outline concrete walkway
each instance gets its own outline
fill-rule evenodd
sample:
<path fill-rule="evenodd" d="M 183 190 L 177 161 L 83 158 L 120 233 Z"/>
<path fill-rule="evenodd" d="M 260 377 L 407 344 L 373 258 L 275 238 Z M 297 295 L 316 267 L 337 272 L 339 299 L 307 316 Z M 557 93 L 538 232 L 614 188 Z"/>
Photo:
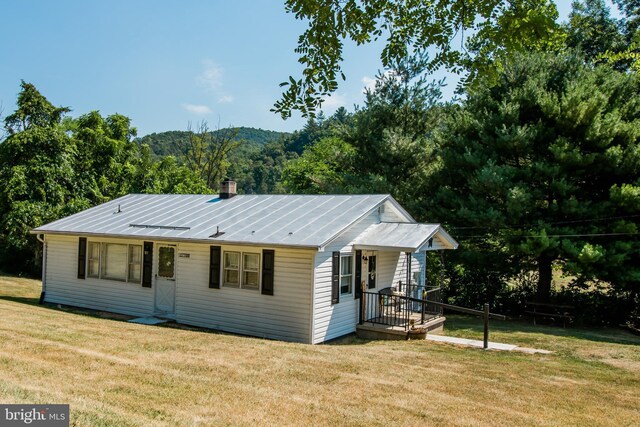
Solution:
<path fill-rule="evenodd" d="M 141 318 L 135 318 L 128 321 L 128 322 L 133 323 L 148 325 L 155 325 L 165 323 L 169 321 L 166 319 L 161 319 L 154 317 L 143 317 Z"/>
<path fill-rule="evenodd" d="M 484 348 L 483 341 L 440 335 L 435 335 L 427 334 L 426 339 L 432 341 L 459 345 L 480 348 Z M 547 350 L 526 348 L 508 344 L 489 342 L 488 345 L 488 349 L 492 350 L 511 351 L 518 351 L 533 354 L 537 353 L 542 354 L 550 354 L 551 352 Z"/>

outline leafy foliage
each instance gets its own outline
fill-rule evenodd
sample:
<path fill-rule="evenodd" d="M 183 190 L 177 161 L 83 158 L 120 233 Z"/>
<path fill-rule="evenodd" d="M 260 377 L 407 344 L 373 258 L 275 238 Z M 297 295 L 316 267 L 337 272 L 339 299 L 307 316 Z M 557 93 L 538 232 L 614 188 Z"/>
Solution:
<path fill-rule="evenodd" d="M 506 65 L 496 85 L 472 92 L 462 106 L 453 113 L 438 136 L 442 165 L 423 190 L 434 193 L 432 213 L 455 227 L 466 227 L 467 233 L 455 233 L 475 253 L 505 258 L 503 263 L 485 264 L 485 268 L 500 265 L 525 270 L 536 264 L 539 271 L 538 291 L 541 298 L 548 297 L 553 262 L 561 262 L 565 271 L 578 275 L 577 285 L 600 279 L 610 282 L 621 292 L 635 292 L 640 276 L 638 253 L 637 219 L 630 208 L 635 202 L 640 164 L 638 149 L 640 106 L 637 101 L 639 82 L 637 75 L 618 73 L 607 67 L 590 68 L 574 55 L 533 54 L 526 56 L 518 55 Z"/>
<path fill-rule="evenodd" d="M 478 75 L 494 74 L 500 67 L 500 62 L 510 52 L 528 50 L 548 50 L 562 43 L 564 35 L 555 22 L 557 12 L 554 3 L 548 0 L 440 0 L 432 2 L 395 0 L 348 0 L 344 2 L 315 0 L 286 0 L 286 9 L 298 19 L 308 21 L 308 28 L 299 38 L 296 52 L 303 67 L 302 79 L 291 77 L 280 85 L 287 88 L 272 110 L 285 118 L 290 116 L 292 110 L 298 110 L 305 116 L 313 117 L 320 108 L 323 98 L 337 89 L 339 78 L 346 79 L 341 67 L 344 43 L 347 39 L 361 46 L 386 36 L 386 43 L 380 55 L 384 68 L 392 68 L 397 63 L 413 56 L 420 59 L 431 49 L 436 53 L 426 66 L 429 73 L 443 66 L 455 72 L 469 70 L 472 81 Z M 465 31 L 472 36 L 465 40 Z M 459 49 L 456 38 L 460 38 Z"/>
<path fill-rule="evenodd" d="M 188 152 L 189 131 L 166 131 L 168 132 L 153 133 L 134 140 L 140 145 L 147 144 L 150 148 L 153 156 L 159 158 L 170 155 L 179 159 Z M 245 127 L 220 128 L 220 131 L 231 131 L 236 134 L 235 139 L 241 142 L 239 149 L 243 146 L 260 147 L 270 142 L 278 140 L 289 135 L 288 133 Z M 217 129 L 211 132 L 216 133 Z"/>
<path fill-rule="evenodd" d="M 0 267 L 6 271 L 35 272 L 38 266 L 39 246 L 29 231 L 35 227 L 131 192 L 155 192 L 170 193 L 179 192 L 198 193 L 207 191 L 206 184 L 190 169 L 177 163 L 175 158 L 168 157 L 159 162 L 153 160 L 148 146 L 139 147 L 132 139 L 136 133 L 127 117 L 117 114 L 105 117 L 94 111 L 74 119 L 62 117 L 70 109 L 53 106 L 32 84 L 22 82 L 16 111 L 4 119 L 8 137 L 0 145 L 0 178 L 5 184 L 0 190 Z"/>

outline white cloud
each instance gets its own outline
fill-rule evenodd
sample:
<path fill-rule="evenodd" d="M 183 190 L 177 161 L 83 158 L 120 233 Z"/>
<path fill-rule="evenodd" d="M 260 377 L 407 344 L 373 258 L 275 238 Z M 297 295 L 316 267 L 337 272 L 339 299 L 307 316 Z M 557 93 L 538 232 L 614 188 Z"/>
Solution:
<path fill-rule="evenodd" d="M 335 93 L 330 96 L 325 97 L 322 103 L 322 110 L 325 112 L 329 111 L 333 111 L 340 107 L 347 105 L 347 95 Z"/>
<path fill-rule="evenodd" d="M 375 89 L 375 84 L 377 80 L 378 79 L 367 76 L 364 76 L 361 80 L 364 85 L 364 87 L 362 90 L 363 94 L 364 92 L 365 94 L 367 89 L 371 90 L 371 91 Z"/>
<path fill-rule="evenodd" d="M 210 60 L 203 61 L 204 69 L 202 73 L 197 77 L 198 82 L 202 85 L 207 89 L 211 91 L 215 91 L 219 89 L 222 85 L 222 81 L 224 73 L 224 69 L 212 61 Z"/>
<path fill-rule="evenodd" d="M 218 99 L 218 103 L 229 103 L 233 102 L 235 98 L 233 96 L 229 95 L 223 95 Z"/>
<path fill-rule="evenodd" d="M 361 81 L 364 85 L 363 90 L 362 88 L 362 93 L 366 93 L 367 88 L 368 89 L 372 92 L 375 88 L 376 82 L 380 79 L 376 77 L 374 77 L 364 76 L 361 80 Z M 392 70 L 388 70 L 384 72 L 385 77 L 386 76 L 392 76 L 396 73 Z M 396 80 L 397 78 L 399 81 L 400 76 L 396 76 Z"/>
<path fill-rule="evenodd" d="M 193 114 L 200 115 L 205 115 L 209 114 L 213 112 L 209 107 L 205 105 L 187 104 L 182 104 L 182 107 L 187 111 Z"/>

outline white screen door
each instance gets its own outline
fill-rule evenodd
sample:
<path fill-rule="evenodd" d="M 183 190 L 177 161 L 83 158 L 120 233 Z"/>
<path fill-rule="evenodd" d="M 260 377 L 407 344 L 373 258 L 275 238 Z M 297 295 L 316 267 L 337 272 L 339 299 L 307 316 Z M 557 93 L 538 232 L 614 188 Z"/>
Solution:
<path fill-rule="evenodd" d="M 175 311 L 175 272 L 176 250 L 175 246 L 164 245 L 160 245 L 158 249 L 158 259 L 156 275 L 155 308 L 157 312 L 164 314 L 173 314 Z"/>

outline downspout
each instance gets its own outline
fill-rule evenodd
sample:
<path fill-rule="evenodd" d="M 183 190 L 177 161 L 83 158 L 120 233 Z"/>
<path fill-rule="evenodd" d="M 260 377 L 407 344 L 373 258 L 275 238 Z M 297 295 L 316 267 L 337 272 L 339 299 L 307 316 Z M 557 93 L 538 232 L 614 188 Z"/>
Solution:
<path fill-rule="evenodd" d="M 42 288 L 39 303 L 41 306 L 44 302 L 46 291 L 46 276 L 47 254 L 47 243 L 44 238 L 44 234 L 37 234 L 36 236 L 37 240 L 43 243 L 43 249 L 42 272 Z"/>
<path fill-rule="evenodd" d="M 315 344 L 315 301 L 316 279 L 316 265 L 317 251 L 313 253 L 312 260 L 311 277 L 311 281 L 310 314 L 309 339 L 309 344 Z"/>

